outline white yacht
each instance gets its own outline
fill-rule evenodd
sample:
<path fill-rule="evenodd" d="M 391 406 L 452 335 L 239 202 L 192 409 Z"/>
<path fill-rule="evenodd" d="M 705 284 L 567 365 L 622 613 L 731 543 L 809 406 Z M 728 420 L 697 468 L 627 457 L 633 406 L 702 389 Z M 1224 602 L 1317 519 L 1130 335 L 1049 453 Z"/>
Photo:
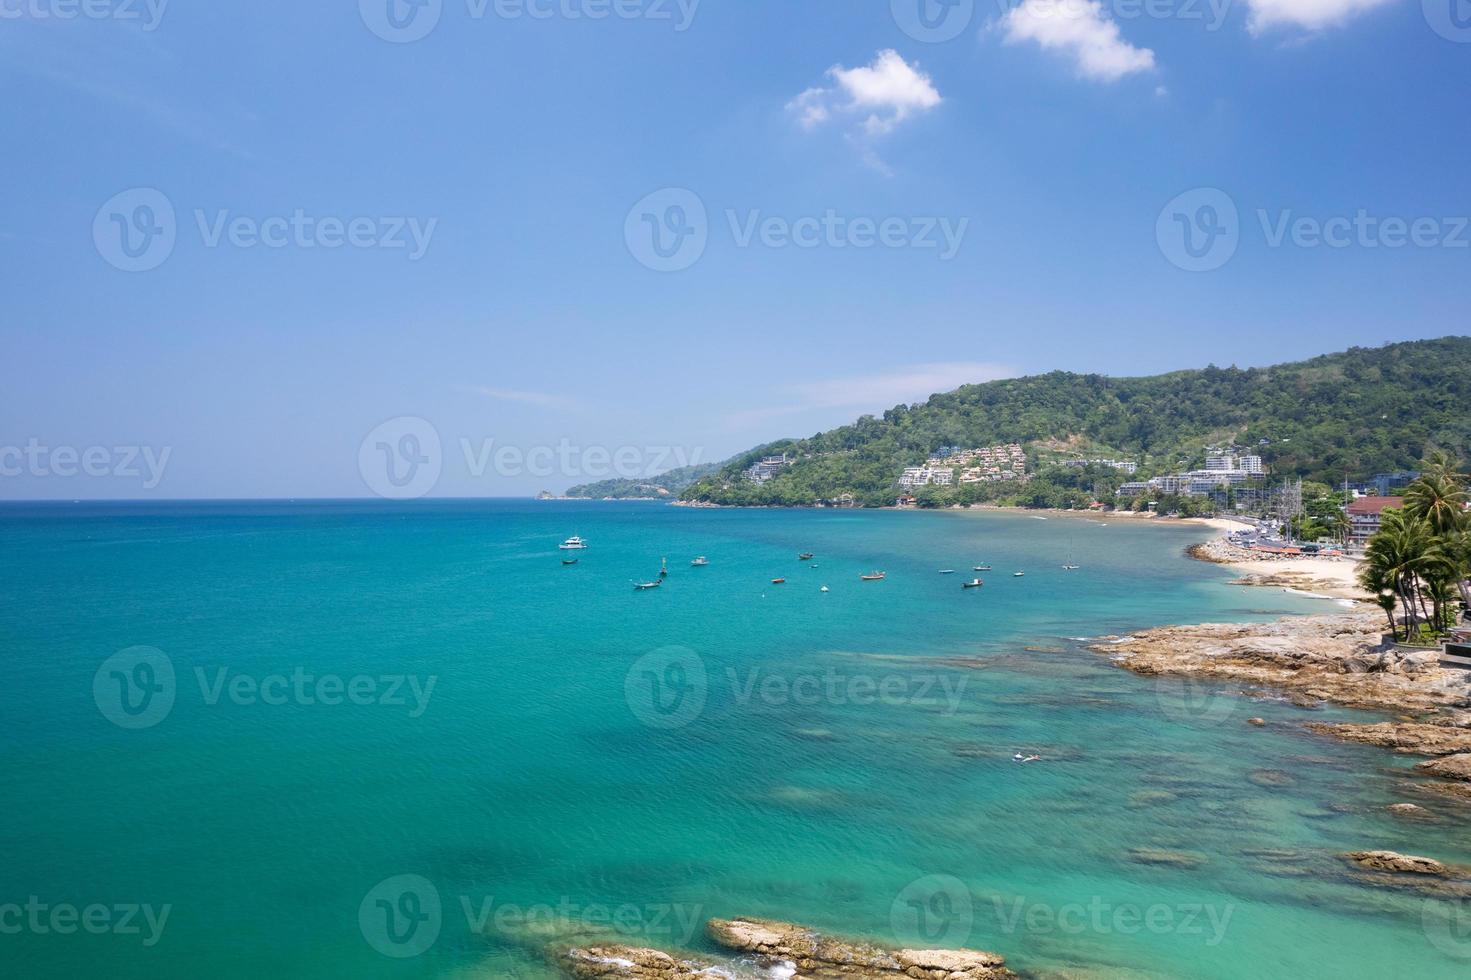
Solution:
<path fill-rule="evenodd" d="M 583 539 L 578 536 L 572 536 L 559 546 L 561 550 L 583 550 L 588 547 L 587 543 Z"/>

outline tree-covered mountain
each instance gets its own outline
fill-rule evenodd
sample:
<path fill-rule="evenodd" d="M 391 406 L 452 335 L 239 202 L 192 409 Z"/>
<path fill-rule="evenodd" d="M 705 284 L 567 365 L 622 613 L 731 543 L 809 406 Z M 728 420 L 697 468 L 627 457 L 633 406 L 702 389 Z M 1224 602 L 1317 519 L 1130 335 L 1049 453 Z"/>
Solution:
<path fill-rule="evenodd" d="M 718 472 L 724 464 L 718 462 L 692 465 L 671 470 L 657 476 L 641 479 L 609 479 L 572 487 L 566 493 L 566 497 L 578 499 L 634 499 L 668 497 L 676 497 L 698 480 Z"/>
<path fill-rule="evenodd" d="M 1122 457 L 1139 462 L 1141 476 L 1201 465 L 1206 446 L 1232 443 L 1254 447 L 1277 477 L 1297 476 L 1329 483 L 1411 468 L 1432 449 L 1447 448 L 1465 455 L 1471 443 L 1471 337 L 1451 337 L 1346 351 L 1267 368 L 1208 368 L 1133 379 L 1061 372 L 968 386 L 807 438 L 782 440 L 752 449 L 684 490 L 683 499 L 731 504 L 810 504 L 851 493 L 863 505 L 892 503 L 902 468 L 919 464 L 939 447 L 1023 443 L 1033 471 L 1065 458 Z M 743 477 L 743 470 L 762 457 L 783 453 L 797 460 L 769 481 L 759 485 Z M 1101 476 L 1091 468 L 1071 471 L 1074 481 Z"/>

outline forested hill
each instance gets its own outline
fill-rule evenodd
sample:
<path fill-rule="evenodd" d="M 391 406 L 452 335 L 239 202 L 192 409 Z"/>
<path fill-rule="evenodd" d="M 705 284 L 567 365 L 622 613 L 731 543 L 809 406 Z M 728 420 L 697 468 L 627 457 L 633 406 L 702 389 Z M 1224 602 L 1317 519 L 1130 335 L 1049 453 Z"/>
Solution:
<path fill-rule="evenodd" d="M 892 502 L 900 472 L 942 446 L 975 447 L 1020 441 L 1026 448 L 1032 469 L 1066 457 L 1122 457 L 1140 462 L 1142 475 L 1168 471 L 1203 460 L 1205 446 L 1236 443 L 1258 450 L 1276 477 L 1298 476 L 1330 483 L 1413 467 L 1429 448 L 1449 448 L 1465 456 L 1471 439 L 1471 337 L 1452 337 L 1350 350 L 1268 368 L 1207 368 L 1134 379 L 1060 372 L 968 386 L 807 438 L 776 441 L 734 458 L 718 472 L 691 485 L 681 494 L 685 499 L 737 504 L 807 504 L 849 493 L 867 505 Z M 742 471 L 760 457 L 784 452 L 798 461 L 761 486 L 743 478 Z"/>

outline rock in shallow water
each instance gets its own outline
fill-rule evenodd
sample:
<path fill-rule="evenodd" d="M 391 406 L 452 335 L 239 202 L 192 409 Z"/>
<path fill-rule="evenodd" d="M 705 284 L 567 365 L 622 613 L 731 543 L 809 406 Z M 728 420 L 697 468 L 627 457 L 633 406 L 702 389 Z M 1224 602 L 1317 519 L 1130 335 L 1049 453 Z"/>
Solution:
<path fill-rule="evenodd" d="M 710 920 L 706 928 L 711 939 L 722 946 L 752 958 L 754 967 L 767 971 L 775 969 L 791 970 L 794 980 L 998 980 L 1014 977 L 998 954 L 973 950 L 923 950 L 889 949 L 865 942 L 840 940 L 797 925 L 761 919 Z M 566 973 L 579 980 L 692 980 L 720 975 L 715 964 L 675 956 L 657 950 L 611 945 L 571 949 L 560 958 Z"/>

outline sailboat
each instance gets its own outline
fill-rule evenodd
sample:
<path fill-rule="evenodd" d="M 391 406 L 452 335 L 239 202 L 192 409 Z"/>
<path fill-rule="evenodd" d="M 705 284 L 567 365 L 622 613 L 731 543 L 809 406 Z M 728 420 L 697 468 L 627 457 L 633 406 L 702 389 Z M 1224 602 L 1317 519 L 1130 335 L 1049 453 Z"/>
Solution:
<path fill-rule="evenodd" d="M 1073 551 L 1070 538 L 1070 544 L 1068 562 L 1062 566 L 1063 570 L 1070 571 L 1077 570 L 1081 567 L 1074 562 Z"/>
<path fill-rule="evenodd" d="M 660 579 L 667 578 L 668 574 L 667 563 L 667 558 L 661 558 L 661 569 L 659 575 Z"/>

